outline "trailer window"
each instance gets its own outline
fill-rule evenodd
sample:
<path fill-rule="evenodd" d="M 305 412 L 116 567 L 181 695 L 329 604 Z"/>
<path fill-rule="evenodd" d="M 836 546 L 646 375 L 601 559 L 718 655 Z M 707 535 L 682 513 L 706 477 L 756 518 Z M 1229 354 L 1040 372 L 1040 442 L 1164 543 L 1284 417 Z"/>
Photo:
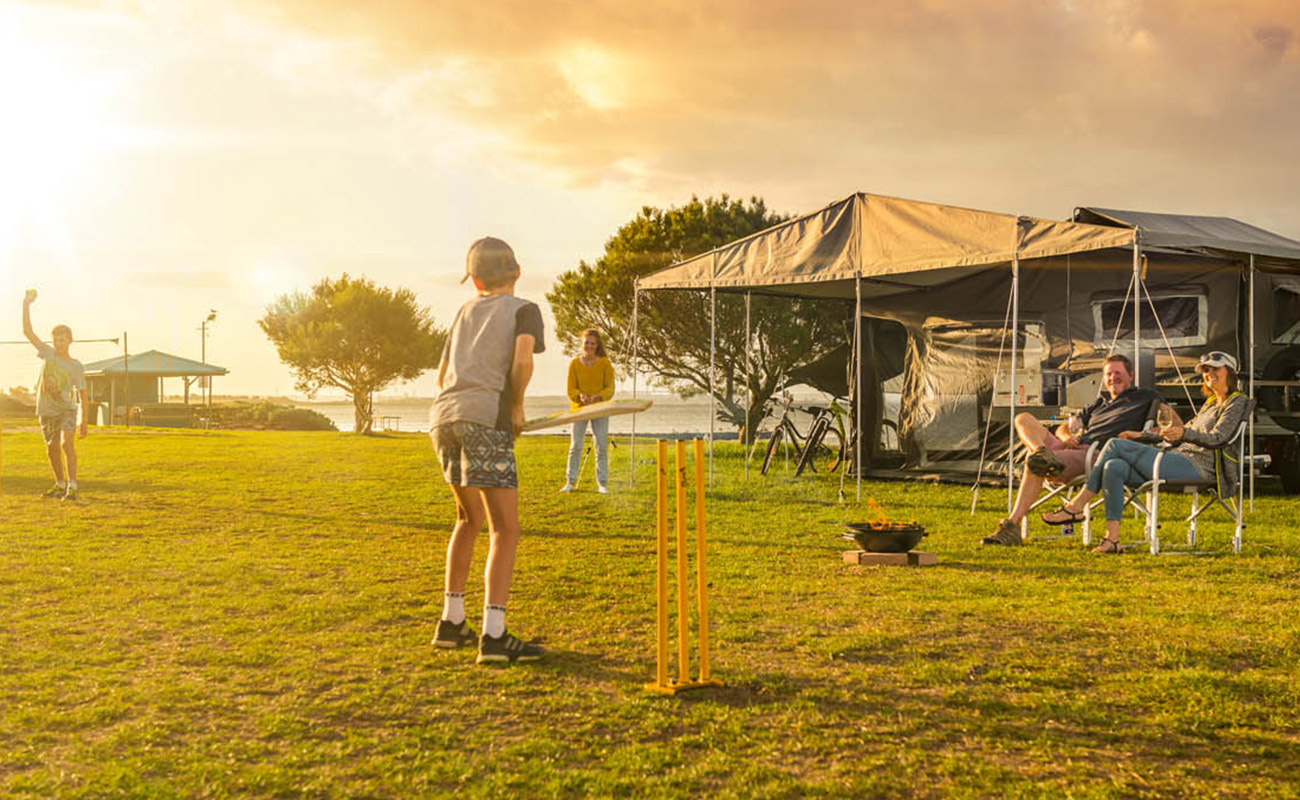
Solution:
<path fill-rule="evenodd" d="M 1280 344 L 1293 344 L 1300 343 L 1300 287 L 1284 286 L 1274 287 L 1272 299 L 1272 324 L 1271 328 L 1272 342 Z"/>
<path fill-rule="evenodd" d="M 1141 305 L 1139 319 L 1142 341 L 1158 345 L 1163 344 L 1161 334 L 1162 329 L 1170 347 L 1197 346 L 1204 345 L 1207 340 L 1208 320 L 1206 295 L 1198 292 L 1164 292 L 1152 294 L 1150 304 L 1144 299 Z M 1108 347 L 1113 340 L 1133 340 L 1133 311 L 1131 299 L 1128 303 L 1121 297 L 1096 299 L 1092 303 L 1095 335 L 1094 344 L 1099 347 Z"/>

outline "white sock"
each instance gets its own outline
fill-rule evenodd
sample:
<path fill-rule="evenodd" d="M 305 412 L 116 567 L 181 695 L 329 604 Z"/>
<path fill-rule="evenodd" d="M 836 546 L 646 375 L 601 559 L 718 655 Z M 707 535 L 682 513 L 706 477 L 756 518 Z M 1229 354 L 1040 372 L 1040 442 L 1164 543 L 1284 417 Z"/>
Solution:
<path fill-rule="evenodd" d="M 68 485 L 67 481 L 61 480 L 56 480 L 56 486 L 61 489 L 66 489 Z"/>
<path fill-rule="evenodd" d="M 465 620 L 466 616 L 464 609 L 464 593 L 445 592 L 444 597 L 444 604 L 441 618 L 457 625 L 461 624 Z"/>
<path fill-rule="evenodd" d="M 485 605 L 484 610 L 482 626 L 484 635 L 494 638 L 500 637 L 505 631 L 505 616 L 506 610 L 505 606 L 495 605 Z"/>
<path fill-rule="evenodd" d="M 67 485 L 67 488 L 74 490 L 78 489 L 77 488 L 77 482 L 74 480 L 70 480 Z"/>

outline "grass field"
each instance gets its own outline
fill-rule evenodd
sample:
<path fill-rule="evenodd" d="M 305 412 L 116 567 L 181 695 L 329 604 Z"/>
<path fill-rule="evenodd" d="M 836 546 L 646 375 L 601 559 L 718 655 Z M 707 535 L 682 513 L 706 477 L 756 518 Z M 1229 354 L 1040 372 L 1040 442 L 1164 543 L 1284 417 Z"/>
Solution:
<path fill-rule="evenodd" d="M 4 425 L 0 523 L 0 796 L 13 797 L 1015 797 L 1300 797 L 1300 631 L 1295 499 L 1261 496 L 1239 557 L 1228 549 L 1229 526 L 1216 517 L 1201 537 L 1214 556 L 1091 556 L 1075 542 L 1040 541 L 1015 549 L 980 548 L 1005 504 L 1005 493 L 986 489 L 980 514 L 969 516 L 969 489 L 896 483 L 867 486 L 890 513 L 925 524 L 940 565 L 925 569 L 845 567 L 838 525 L 863 514 L 837 502 L 837 481 L 776 476 L 744 482 L 737 453 L 720 449 L 709 509 L 714 671 L 728 687 L 669 699 L 642 691 L 653 670 L 652 448 L 638 444 L 637 486 L 629 489 L 627 443 L 614 454 L 614 494 L 559 495 L 566 440 L 530 437 L 520 443 L 523 537 L 509 617 L 510 628 L 551 648 L 547 662 L 503 669 L 476 666 L 471 651 L 437 652 L 428 644 L 440 609 L 442 555 L 453 510 L 425 437 L 303 433 L 102 432 L 81 443 L 83 503 L 63 504 L 38 497 L 49 483 L 38 432 Z M 467 606 L 479 607 L 485 536 L 476 558 Z"/>

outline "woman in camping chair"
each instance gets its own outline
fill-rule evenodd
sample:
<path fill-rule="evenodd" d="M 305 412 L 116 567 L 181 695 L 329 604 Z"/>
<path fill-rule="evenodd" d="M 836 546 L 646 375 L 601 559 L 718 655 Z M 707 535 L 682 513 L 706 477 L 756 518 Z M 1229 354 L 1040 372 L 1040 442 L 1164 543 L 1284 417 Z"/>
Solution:
<path fill-rule="evenodd" d="M 1236 488 L 1237 470 L 1224 468 L 1217 454 L 1233 438 L 1249 410 L 1249 399 L 1238 391 L 1237 360 L 1232 356 L 1219 350 L 1202 355 L 1197 368 L 1203 380 L 1202 393 L 1207 398 L 1199 413 L 1185 426 L 1167 406 L 1160 415 L 1169 419 L 1154 432 L 1125 432 L 1105 445 L 1089 475 L 1085 488 L 1070 502 L 1042 516 L 1044 523 L 1059 525 L 1083 520 L 1086 504 L 1100 492 L 1104 496 L 1106 536 L 1093 553 L 1120 554 L 1119 528 L 1125 501 L 1125 486 L 1138 486 L 1150 479 L 1158 450 L 1154 443 L 1170 449 L 1160 464 L 1161 478 L 1173 481 L 1218 480 L 1221 495 L 1231 494 Z"/>

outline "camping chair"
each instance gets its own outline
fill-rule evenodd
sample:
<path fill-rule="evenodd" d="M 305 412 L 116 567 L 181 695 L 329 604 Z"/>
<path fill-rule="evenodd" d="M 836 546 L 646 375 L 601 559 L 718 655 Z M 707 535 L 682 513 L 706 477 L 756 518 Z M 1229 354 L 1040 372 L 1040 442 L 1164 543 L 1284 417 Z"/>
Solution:
<path fill-rule="evenodd" d="M 1060 498 L 1062 503 L 1068 503 L 1085 483 L 1100 449 L 1099 442 L 1091 442 L 1085 456 L 1085 468 L 1081 474 L 1066 482 L 1047 481 L 1045 485 L 1050 487 L 1048 491 L 1033 501 L 1020 524 L 1021 540 L 1028 540 L 1028 520 L 1040 507 L 1056 498 Z M 1099 499 L 1091 502 L 1085 513 L 1083 540 L 1085 545 L 1090 544 L 1090 508 L 1097 506 Z M 1072 534 L 1064 534 L 1053 537 L 1036 537 L 1044 539 L 1065 538 Z"/>
<path fill-rule="evenodd" d="M 1151 479 L 1127 492 L 1125 504 L 1130 505 L 1145 517 L 1145 533 L 1151 554 L 1160 554 L 1159 523 L 1159 491 L 1178 491 L 1192 494 L 1192 508 L 1187 520 L 1189 525 L 1187 548 L 1195 547 L 1197 538 L 1197 521 L 1202 514 L 1216 506 L 1223 508 L 1231 517 L 1235 525 L 1232 545 L 1235 553 L 1240 553 L 1244 526 L 1244 509 L 1243 500 L 1246 429 L 1255 405 L 1251 400 L 1245 417 L 1231 439 L 1217 450 L 1216 463 L 1221 453 L 1226 468 L 1231 467 L 1237 471 L 1237 484 L 1235 497 L 1220 496 L 1217 480 L 1187 481 L 1172 481 L 1160 478 L 1160 465 L 1167 450 L 1162 449 L 1155 460 Z M 1202 490 L 1210 496 L 1203 504 L 1199 498 Z M 1145 492 L 1146 502 L 1141 501 Z"/>

